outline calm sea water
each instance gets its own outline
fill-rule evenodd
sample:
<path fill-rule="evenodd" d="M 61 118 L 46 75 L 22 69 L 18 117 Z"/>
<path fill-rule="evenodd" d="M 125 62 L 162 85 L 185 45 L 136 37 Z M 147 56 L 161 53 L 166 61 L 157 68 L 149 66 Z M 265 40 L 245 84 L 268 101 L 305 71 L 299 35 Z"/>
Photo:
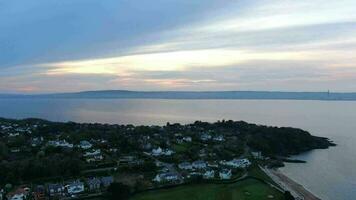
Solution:
<path fill-rule="evenodd" d="M 315 135 L 328 137 L 339 145 L 326 150 L 316 150 L 296 157 L 307 161 L 307 164 L 289 164 L 281 170 L 323 199 L 330 200 L 356 200 L 356 102 L 297 101 L 279 101 L 269 100 L 265 101 L 253 100 L 147 100 L 97 99 L 0 99 L 0 117 L 23 118 L 32 117 L 43 118 L 56 121 L 97 122 L 107 123 L 161 125 L 170 122 L 190 123 L 196 120 L 213 121 L 224 119 L 243 120 L 254 123 L 281 126 L 299 127 L 308 131 Z"/>

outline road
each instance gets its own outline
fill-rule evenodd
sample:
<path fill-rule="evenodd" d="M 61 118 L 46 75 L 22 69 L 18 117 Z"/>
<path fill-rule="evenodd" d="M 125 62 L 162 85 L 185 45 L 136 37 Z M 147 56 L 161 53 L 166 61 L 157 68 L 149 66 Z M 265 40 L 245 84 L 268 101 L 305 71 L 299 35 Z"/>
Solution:
<path fill-rule="evenodd" d="M 278 170 L 273 169 L 269 169 L 261 167 L 262 170 L 269 176 L 282 188 L 286 191 L 290 191 L 293 196 L 298 200 L 321 200 L 321 199 L 317 197 L 302 186 L 282 173 Z"/>

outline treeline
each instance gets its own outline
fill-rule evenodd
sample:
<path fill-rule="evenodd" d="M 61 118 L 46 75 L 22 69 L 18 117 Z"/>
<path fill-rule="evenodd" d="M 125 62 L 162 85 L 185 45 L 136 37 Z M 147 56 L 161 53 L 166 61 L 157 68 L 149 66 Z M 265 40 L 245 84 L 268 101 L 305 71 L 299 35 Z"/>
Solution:
<path fill-rule="evenodd" d="M 83 164 L 78 155 L 72 154 L 53 154 L 49 156 L 39 155 L 26 159 L 12 161 L 8 161 L 4 160 L 0 162 L 0 185 L 8 183 L 19 183 L 23 182 L 36 180 L 45 179 L 49 177 L 58 177 L 62 178 L 67 177 L 77 176 L 83 168 Z"/>

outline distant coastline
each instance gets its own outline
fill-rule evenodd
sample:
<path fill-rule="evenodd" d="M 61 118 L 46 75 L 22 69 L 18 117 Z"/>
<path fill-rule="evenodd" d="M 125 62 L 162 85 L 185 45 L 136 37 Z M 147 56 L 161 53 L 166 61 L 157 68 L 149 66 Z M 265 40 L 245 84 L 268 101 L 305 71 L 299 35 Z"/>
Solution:
<path fill-rule="evenodd" d="M 356 92 L 345 93 L 327 92 L 293 92 L 271 91 L 139 91 L 117 90 L 103 90 L 99 91 L 88 91 L 69 93 L 36 94 L 0 94 L 0 98 L 69 98 L 73 99 L 77 98 L 100 99 L 231 99 L 254 100 L 309 100 L 332 101 L 356 101 Z"/>

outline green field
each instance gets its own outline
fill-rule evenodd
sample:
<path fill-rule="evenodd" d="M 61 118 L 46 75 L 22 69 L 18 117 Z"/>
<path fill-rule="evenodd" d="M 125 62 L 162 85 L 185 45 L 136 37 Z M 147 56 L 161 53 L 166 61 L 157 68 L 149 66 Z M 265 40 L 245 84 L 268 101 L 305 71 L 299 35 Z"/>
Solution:
<path fill-rule="evenodd" d="M 169 189 L 165 189 L 147 192 L 135 195 L 129 200 L 265 200 L 263 199 L 282 200 L 283 198 L 283 194 L 275 189 L 269 186 L 264 183 L 254 179 L 247 179 L 236 183 L 228 184 L 208 184 L 194 185 L 180 186 L 175 188 Z"/>

